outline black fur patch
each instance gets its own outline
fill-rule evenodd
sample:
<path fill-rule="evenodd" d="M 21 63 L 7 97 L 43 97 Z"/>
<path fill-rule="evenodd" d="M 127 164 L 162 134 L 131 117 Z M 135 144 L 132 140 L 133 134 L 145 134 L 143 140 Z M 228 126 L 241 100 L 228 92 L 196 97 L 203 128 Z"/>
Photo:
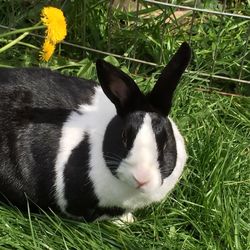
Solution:
<path fill-rule="evenodd" d="M 106 215 L 112 217 L 118 217 L 124 214 L 125 213 L 125 209 L 124 209 L 117 207 L 99 207 L 97 210 L 97 214 L 99 218 L 102 215 Z"/>
<path fill-rule="evenodd" d="M 128 153 L 128 149 L 126 149 L 122 140 L 122 135 L 124 124 L 124 120 L 118 116 L 115 116 L 110 122 L 107 127 L 105 133 L 103 143 L 103 153 L 106 164 L 109 168 L 113 175 L 116 175 L 116 171 L 118 167 L 122 160 L 126 157 Z"/>
<path fill-rule="evenodd" d="M 116 175 L 116 171 L 118 167 L 122 160 L 126 158 L 133 145 L 136 136 L 143 122 L 144 117 L 146 112 L 138 111 L 139 112 L 132 113 L 123 118 L 116 116 L 112 119 L 107 128 L 105 134 L 103 144 L 103 154 L 107 165 L 113 174 Z"/>
<path fill-rule="evenodd" d="M 65 197 L 68 203 L 66 211 L 70 214 L 79 217 L 83 217 L 87 221 L 92 221 L 98 218 L 103 215 L 113 216 L 117 216 L 122 215 L 125 211 L 124 209 L 116 207 L 98 207 L 98 200 L 94 192 L 93 185 L 89 177 L 89 152 L 90 148 L 89 141 L 89 136 L 85 132 L 84 138 L 81 142 L 73 151 L 65 167 L 64 173 L 65 189 Z"/>
<path fill-rule="evenodd" d="M 65 191 L 65 197 L 68 203 L 66 211 L 70 214 L 76 216 L 81 216 L 88 220 L 92 220 L 98 203 L 98 200 L 94 193 L 93 185 L 89 177 L 89 150 L 90 152 L 89 138 L 88 134 L 84 133 L 84 138 L 76 148 L 72 152 L 65 167 L 64 173 Z"/>
<path fill-rule="evenodd" d="M 171 124 L 169 120 L 162 117 L 157 114 L 153 113 L 150 114 L 152 121 L 152 126 L 154 134 L 155 134 L 158 151 L 158 160 L 161 173 L 162 176 L 162 180 L 169 176 L 173 171 L 175 167 L 176 163 L 177 153 L 176 146 L 176 142 L 174 137 L 173 130 Z"/>

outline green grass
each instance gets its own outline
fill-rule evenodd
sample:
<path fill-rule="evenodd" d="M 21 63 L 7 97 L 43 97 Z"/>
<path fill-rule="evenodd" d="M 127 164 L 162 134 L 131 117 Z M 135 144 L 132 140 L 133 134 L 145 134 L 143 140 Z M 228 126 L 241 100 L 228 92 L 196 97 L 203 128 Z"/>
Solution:
<path fill-rule="evenodd" d="M 246 250 L 250 248 L 249 241 L 250 222 L 249 218 L 250 156 L 249 142 L 250 134 L 250 116 L 249 112 L 250 100 L 246 98 L 223 97 L 216 94 L 208 94 L 196 91 L 194 86 L 185 78 L 178 90 L 172 115 L 175 119 L 186 139 L 189 159 L 181 181 L 165 201 L 136 212 L 137 222 L 120 228 L 110 222 L 102 222 L 89 224 L 64 220 L 52 214 L 24 214 L 17 210 L 4 206 L 0 206 L 0 249 L 179 249 L 209 249 L 213 250 L 236 249 Z"/>
<path fill-rule="evenodd" d="M 238 78 L 240 74 L 242 79 L 250 81 L 250 59 L 249 55 L 250 44 L 247 40 L 249 25 L 249 21 L 241 18 L 226 17 L 195 12 L 193 26 L 192 22 L 192 11 L 180 17 L 173 15 L 175 9 L 171 8 L 164 9 L 158 5 L 146 5 L 143 0 L 138 1 L 145 8 L 137 13 L 134 8 L 124 12 L 119 9 L 112 9 L 111 14 L 107 14 L 109 6 L 105 0 L 85 1 L 80 0 L 70 1 L 61 1 L 57 0 L 50 3 L 63 9 L 68 23 L 68 33 L 66 41 L 105 51 L 136 58 L 164 65 L 183 40 L 190 41 L 194 54 L 191 70 L 199 72 L 217 74 L 227 77 Z M 10 27 L 21 28 L 31 26 L 38 22 L 38 17 L 43 5 L 47 5 L 48 1 L 41 0 L 25 1 L 26 12 L 22 11 L 25 4 L 17 0 L 0 2 L 0 23 Z M 19 64 L 26 65 L 38 65 L 38 50 L 42 43 L 42 39 L 30 36 L 21 41 L 27 44 L 19 45 L 13 54 L 13 49 L 0 54 L 0 64 L 9 65 L 11 59 L 13 65 Z M 56 53 L 68 58 L 79 61 L 86 57 L 94 60 L 101 55 L 70 46 L 63 45 Z M 246 95 L 250 95 L 250 86 L 218 80 L 214 80 L 209 83 L 209 87 L 215 87 L 224 91 L 240 93 Z M 250 16 L 250 2 L 227 1 L 226 11 Z M 222 10 L 222 4 L 211 0 L 207 0 L 199 2 L 198 7 L 216 10 Z M 153 68 L 131 64 L 133 72 L 141 73 L 150 72 Z M 176 3 L 193 6 L 194 0 L 181 0 Z M 16 37 L 11 37 L 0 39 L 0 46 L 4 45 Z M 38 47 L 31 51 L 30 45 Z M 165 23 L 167 18 L 171 18 L 171 22 Z M 33 33 L 43 34 L 42 30 Z M 7 32 L 3 28 L 0 32 Z M 63 59 L 59 63 L 66 63 Z M 234 2 L 236 7 L 232 8 Z"/>
<path fill-rule="evenodd" d="M 186 139 L 189 156 L 188 162 L 180 182 L 165 201 L 136 212 L 136 222 L 120 228 L 109 221 L 89 224 L 61 219 L 52 213 L 26 214 L 4 205 L 0 205 L 0 249 L 111 249 L 176 249 L 246 250 L 250 249 L 250 103 L 250 97 L 231 97 L 197 91 L 197 87 L 215 87 L 220 90 L 249 95 L 249 86 L 232 84 L 222 81 L 210 81 L 193 74 L 187 73 L 177 91 L 174 108 L 171 113 Z M 62 6 L 68 20 L 69 33 L 66 40 L 101 50 L 122 54 L 158 63 L 165 64 L 181 42 L 189 39 L 191 16 L 173 20 L 171 24 L 165 25 L 163 22 L 173 11 L 169 8 L 157 17 L 144 18 L 142 14 L 151 14 L 160 7 L 150 6 L 139 16 L 133 11 L 126 13 L 118 10 L 113 13 L 111 26 L 107 27 L 107 18 L 106 0 L 86 1 L 58 1 L 52 3 L 58 6 Z M 200 72 L 214 73 L 237 78 L 244 53 L 242 49 L 246 43 L 246 30 L 250 23 L 243 20 L 196 13 L 191 39 L 194 55 L 189 69 Z M 42 40 L 28 35 L 22 42 L 0 54 L 0 65 L 8 67 L 15 66 L 38 66 L 49 67 L 67 74 L 96 80 L 95 66 L 93 62 L 99 55 L 65 45 L 60 46 L 52 60 L 47 64 L 39 62 L 38 55 Z M 0 2 L 0 23 L 15 28 L 29 27 L 38 22 L 37 18 L 41 8 L 46 1 L 35 0 L 23 2 L 14 0 Z M 151 88 L 159 72 L 158 68 L 107 57 L 113 64 L 120 65 L 125 72 L 129 71 L 142 90 L 146 92 Z M 250 43 L 248 43 L 242 76 L 244 80 L 250 80 L 250 60 L 249 55 Z M 246 15 L 250 14 L 250 9 L 237 0 L 235 11 Z M 220 8 L 215 1 L 205 0 L 198 7 Z M 15 36 L 0 38 L 0 48 L 17 37 Z M 227 11 L 232 11 L 233 1 L 227 1 L 229 6 Z M 189 4 L 192 5 L 191 1 L 185 1 Z M 24 13 L 24 3 L 26 8 Z"/>

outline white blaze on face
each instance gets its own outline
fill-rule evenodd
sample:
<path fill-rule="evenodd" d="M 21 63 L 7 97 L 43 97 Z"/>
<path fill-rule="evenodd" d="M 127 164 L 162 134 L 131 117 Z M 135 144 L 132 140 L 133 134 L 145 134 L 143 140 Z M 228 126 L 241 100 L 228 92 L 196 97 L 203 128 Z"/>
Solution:
<path fill-rule="evenodd" d="M 158 153 L 155 135 L 153 131 L 151 121 L 151 117 L 147 113 L 144 118 L 143 122 L 136 136 L 131 150 L 126 159 L 122 161 L 117 171 L 119 178 L 123 181 L 134 187 L 138 187 L 138 183 L 144 184 L 139 188 L 145 191 L 152 191 L 157 188 L 161 185 L 161 176 L 159 168 L 158 157 Z"/>

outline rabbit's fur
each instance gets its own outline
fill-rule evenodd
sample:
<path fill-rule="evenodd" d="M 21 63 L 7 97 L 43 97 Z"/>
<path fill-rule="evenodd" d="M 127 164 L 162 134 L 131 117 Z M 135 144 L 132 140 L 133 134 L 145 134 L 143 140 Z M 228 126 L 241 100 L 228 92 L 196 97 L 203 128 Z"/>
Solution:
<path fill-rule="evenodd" d="M 49 208 L 74 218 L 90 221 L 106 217 L 116 217 L 161 200 L 168 194 L 177 182 L 182 172 L 186 159 L 186 153 L 183 139 L 175 124 L 168 116 L 171 106 L 172 96 L 181 76 L 188 64 L 191 56 L 191 49 L 187 43 L 183 43 L 177 52 L 163 71 L 152 91 L 144 96 L 130 77 L 110 64 L 102 60 L 97 60 L 97 72 L 100 85 L 91 81 L 62 75 L 47 69 L 30 68 L 14 69 L 0 68 L 0 199 L 4 201 L 25 209 L 27 205 L 27 198 L 32 209 L 39 207 L 43 209 Z"/>

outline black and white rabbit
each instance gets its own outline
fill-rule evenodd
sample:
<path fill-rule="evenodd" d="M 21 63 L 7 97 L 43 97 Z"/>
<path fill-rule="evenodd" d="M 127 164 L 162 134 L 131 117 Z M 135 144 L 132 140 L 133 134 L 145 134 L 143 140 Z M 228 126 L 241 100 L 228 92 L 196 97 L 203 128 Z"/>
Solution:
<path fill-rule="evenodd" d="M 46 69 L 32 68 L 12 69 L 0 68 L 0 199 L 22 208 L 26 208 L 28 199 L 31 207 L 50 208 L 73 218 L 83 219 L 90 221 L 103 218 L 118 217 L 163 199 L 173 188 L 181 175 L 186 159 L 186 154 L 184 141 L 174 122 L 170 118 L 166 118 L 170 112 L 172 97 L 179 80 L 190 60 L 191 50 L 187 43 L 183 43 L 161 74 L 152 91 L 146 95 L 142 94 L 133 80 L 123 72 L 103 60 L 98 60 L 96 65 L 100 86 L 92 81 L 62 75 Z"/>

